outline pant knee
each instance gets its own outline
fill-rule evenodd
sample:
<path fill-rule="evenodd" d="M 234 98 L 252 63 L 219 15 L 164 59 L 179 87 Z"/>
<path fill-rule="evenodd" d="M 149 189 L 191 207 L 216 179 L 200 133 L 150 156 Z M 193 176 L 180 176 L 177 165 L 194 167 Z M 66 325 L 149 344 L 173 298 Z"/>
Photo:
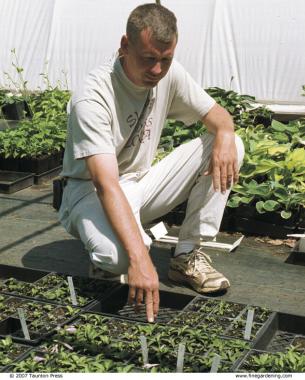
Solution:
<path fill-rule="evenodd" d="M 116 244 L 107 239 L 101 239 L 100 241 L 96 242 L 89 247 L 88 247 L 90 258 L 94 265 L 95 265 L 103 270 L 116 274 L 127 274 L 129 264 L 129 260 L 127 255 L 119 244 Z"/>

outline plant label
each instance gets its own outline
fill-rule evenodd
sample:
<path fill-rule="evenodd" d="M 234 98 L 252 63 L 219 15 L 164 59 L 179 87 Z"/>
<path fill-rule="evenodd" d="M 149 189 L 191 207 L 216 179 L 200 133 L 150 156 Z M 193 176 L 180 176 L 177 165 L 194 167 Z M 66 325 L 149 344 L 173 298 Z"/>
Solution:
<path fill-rule="evenodd" d="M 180 372 L 179 373 L 183 372 L 184 359 L 185 349 L 185 345 L 181 343 L 180 343 L 178 347 L 177 364 L 176 368 L 176 372 Z"/>
<path fill-rule="evenodd" d="M 305 252 L 305 239 L 303 236 L 301 239 L 300 237 L 299 246 L 299 252 Z"/>
<path fill-rule="evenodd" d="M 213 358 L 212 364 L 211 367 L 210 373 L 217 373 L 220 365 L 221 359 L 221 357 L 217 354 L 215 354 Z"/>
<path fill-rule="evenodd" d="M 144 367 L 145 366 L 148 364 L 148 351 L 147 340 L 145 336 L 141 334 L 140 339 L 142 354 Z"/>
<path fill-rule="evenodd" d="M 18 314 L 20 321 L 22 329 L 24 336 L 25 339 L 30 340 L 30 337 L 26 321 L 24 314 L 24 312 L 22 308 L 17 308 Z"/>
<path fill-rule="evenodd" d="M 246 323 L 244 334 L 244 339 L 249 340 L 250 340 L 251 336 L 251 332 L 253 323 L 254 313 L 254 309 L 249 309 L 248 311 Z"/>
<path fill-rule="evenodd" d="M 77 305 L 78 305 L 76 297 L 76 294 L 73 282 L 72 276 L 67 276 L 68 284 L 70 292 L 71 299 L 72 305 L 76 306 Z"/>
<path fill-rule="evenodd" d="M 159 239 L 165 236 L 168 232 L 163 222 L 161 222 L 150 228 L 150 230 L 153 235 L 155 239 Z"/>

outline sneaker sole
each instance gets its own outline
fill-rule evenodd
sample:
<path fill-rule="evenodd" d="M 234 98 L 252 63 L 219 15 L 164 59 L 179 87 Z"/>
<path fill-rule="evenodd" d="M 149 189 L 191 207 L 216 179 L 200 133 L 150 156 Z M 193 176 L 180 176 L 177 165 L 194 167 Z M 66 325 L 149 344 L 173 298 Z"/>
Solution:
<path fill-rule="evenodd" d="M 181 284 L 181 283 L 190 285 L 196 292 L 205 294 L 208 293 L 212 293 L 227 289 L 230 287 L 228 280 L 223 280 L 220 285 L 216 289 L 215 287 L 211 288 L 203 288 L 199 287 L 194 284 L 189 280 L 184 277 L 186 276 L 177 271 L 176 271 L 169 269 L 168 274 L 168 278 L 173 281 Z"/>

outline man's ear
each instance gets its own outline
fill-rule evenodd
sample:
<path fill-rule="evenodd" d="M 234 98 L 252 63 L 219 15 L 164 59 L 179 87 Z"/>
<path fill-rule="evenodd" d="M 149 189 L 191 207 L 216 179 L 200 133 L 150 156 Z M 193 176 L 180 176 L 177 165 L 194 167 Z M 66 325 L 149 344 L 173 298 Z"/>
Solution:
<path fill-rule="evenodd" d="M 121 39 L 120 49 L 120 53 L 123 55 L 128 54 L 128 50 L 129 44 L 128 37 L 125 35 L 123 35 Z"/>

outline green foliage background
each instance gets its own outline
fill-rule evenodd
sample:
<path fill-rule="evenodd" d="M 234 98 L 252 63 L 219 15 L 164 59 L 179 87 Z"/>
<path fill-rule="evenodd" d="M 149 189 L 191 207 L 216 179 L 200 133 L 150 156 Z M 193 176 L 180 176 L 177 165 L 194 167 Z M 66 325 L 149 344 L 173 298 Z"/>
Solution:
<path fill-rule="evenodd" d="M 33 115 L 32 119 L 24 117 L 18 124 L 18 127 L 13 129 L 9 128 L 0 132 L 0 154 L 6 158 L 11 157 L 15 158 L 32 157 L 37 157 L 51 154 L 54 152 L 62 150 L 65 146 L 67 118 L 66 107 L 71 94 L 67 91 L 64 91 L 56 87 L 57 88 L 50 88 L 42 92 L 21 94 L 23 95 L 19 97 L 13 96 L 16 101 L 26 101 Z M 3 102 L 0 107 L 9 103 L 5 101 L 13 98 L 6 96 L 2 96 L 0 91 L 0 98 Z"/>
<path fill-rule="evenodd" d="M 273 119 L 273 113 L 264 107 L 255 107 L 255 98 L 247 95 L 240 95 L 233 91 L 226 91 L 216 87 L 205 90 L 233 116 L 236 132 L 243 140 L 245 147 L 245 157 L 240 173 L 240 179 L 238 184 L 234 186 L 227 204 L 228 207 L 236 208 L 242 205 L 248 205 L 256 209 L 257 213 L 276 212 L 284 219 L 288 219 L 305 207 L 305 117 L 284 124 Z M 156 162 L 164 157 L 175 147 L 201 135 L 205 131 L 204 127 L 200 122 L 188 127 L 182 123 L 172 120 L 168 120 L 163 131 Z"/>
<path fill-rule="evenodd" d="M 305 117 L 285 124 L 273 119 L 272 112 L 263 107 L 254 108 L 255 102 L 254 97 L 247 95 L 240 95 L 233 91 L 228 91 L 215 87 L 206 90 L 218 103 L 228 110 L 233 117 L 237 133 L 243 140 L 245 147 L 245 156 L 243 165 L 241 169 L 239 183 L 234 186 L 227 205 L 232 208 L 236 208 L 242 205 L 248 205 L 256 209 L 257 213 L 274 212 L 280 214 L 282 218 L 288 219 L 305 207 Z M 23 91 L 21 96 L 8 97 L 4 90 L 0 90 L 0 105 L 14 101 L 26 100 L 33 114 L 32 120 L 25 118 L 19 122 L 18 128 L 5 130 L 0 132 L 0 155 L 7 157 L 39 157 L 65 148 L 67 117 L 66 111 L 67 103 L 71 94 L 57 87 L 53 88 L 49 86 L 46 91 L 34 93 Z M 201 135 L 205 132 L 205 128 L 200 121 L 191 126 L 187 127 L 181 122 L 174 120 L 167 120 L 163 130 L 157 154 L 154 163 L 166 156 L 177 146 Z"/>

